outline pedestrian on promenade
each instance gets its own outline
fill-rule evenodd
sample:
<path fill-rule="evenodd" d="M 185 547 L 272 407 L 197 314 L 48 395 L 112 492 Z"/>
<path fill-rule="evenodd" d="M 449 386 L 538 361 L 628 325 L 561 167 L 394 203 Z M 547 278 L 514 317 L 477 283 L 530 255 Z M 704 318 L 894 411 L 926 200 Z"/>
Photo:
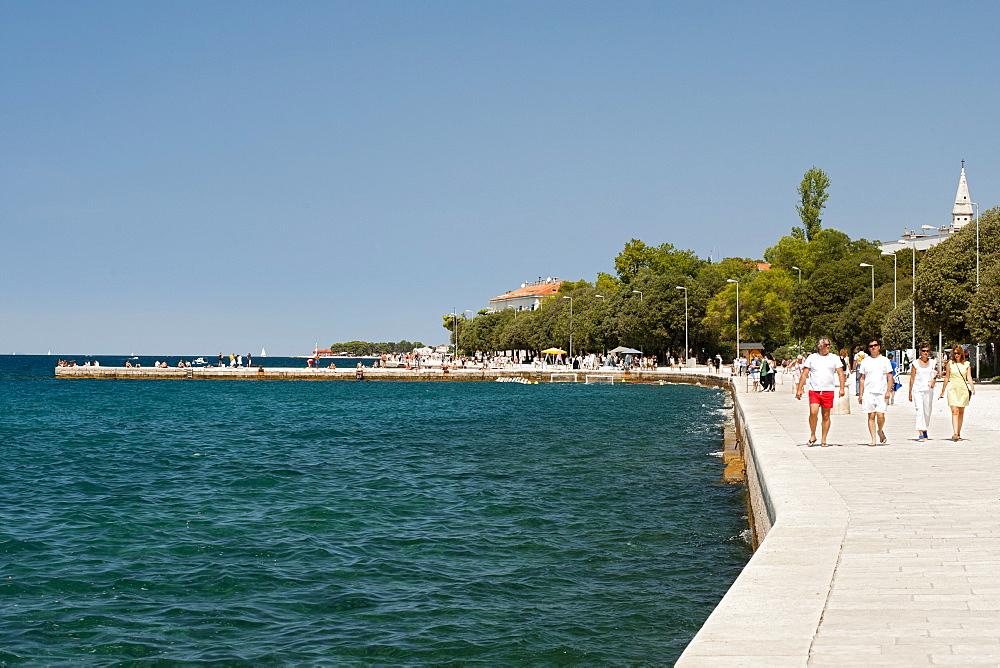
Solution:
<path fill-rule="evenodd" d="M 871 339 L 868 345 L 868 356 L 861 361 L 857 371 L 860 381 L 860 393 L 857 400 L 868 415 L 868 426 L 870 434 L 869 446 L 876 446 L 876 434 L 880 442 L 884 444 L 888 441 L 884 431 L 886 405 L 889 400 L 894 379 L 892 366 L 889 360 L 881 354 L 881 342 L 877 339 Z"/>
<path fill-rule="evenodd" d="M 828 447 L 828 435 L 830 427 L 830 412 L 834 402 L 835 378 L 839 378 L 839 396 L 843 397 L 845 393 L 845 377 L 840 357 L 830 354 L 831 342 L 828 337 L 821 337 L 817 342 L 817 352 L 810 354 L 802 365 L 802 369 L 796 391 L 796 399 L 800 400 L 807 380 L 809 385 L 809 413 L 810 438 L 807 445 L 812 446 L 816 445 L 816 426 L 821 412 L 822 418 L 821 425 L 822 447 Z"/>
<path fill-rule="evenodd" d="M 955 344 L 951 352 L 951 357 L 947 364 L 944 374 L 946 382 L 942 384 L 941 399 L 947 391 L 947 401 L 952 413 L 953 437 L 949 440 L 956 441 L 962 441 L 961 430 L 963 424 L 965 408 L 968 406 L 971 395 L 975 394 L 974 384 L 970 372 L 970 364 L 966 359 L 965 353 L 960 345 Z"/>
<path fill-rule="evenodd" d="M 930 343 L 925 341 L 918 344 L 918 359 L 910 366 L 909 401 L 914 403 L 916 422 L 917 440 L 923 442 L 929 438 L 927 432 L 933 404 L 933 389 L 936 382 L 935 364 L 929 360 Z"/>
<path fill-rule="evenodd" d="M 891 390 L 891 396 L 889 402 L 890 406 L 894 404 L 895 396 L 896 393 L 902 386 L 898 379 L 900 372 L 898 363 L 894 358 L 894 353 L 888 353 L 887 357 L 892 367 L 893 375 Z"/>
<path fill-rule="evenodd" d="M 749 372 L 753 385 L 752 390 L 755 392 L 759 390 L 761 371 L 761 358 L 755 354 L 754 354 L 750 362 L 749 368 Z"/>
<path fill-rule="evenodd" d="M 866 357 L 864 346 L 858 346 L 854 356 L 852 370 L 853 368 L 855 379 L 855 394 L 860 397 L 860 375 L 858 371 L 858 368 L 860 364 Z"/>

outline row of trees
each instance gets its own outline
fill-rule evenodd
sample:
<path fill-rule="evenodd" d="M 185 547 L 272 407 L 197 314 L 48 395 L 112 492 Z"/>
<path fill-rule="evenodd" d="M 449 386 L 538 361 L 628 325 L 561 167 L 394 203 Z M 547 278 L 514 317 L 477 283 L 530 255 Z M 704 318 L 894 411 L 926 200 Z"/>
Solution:
<path fill-rule="evenodd" d="M 815 167 L 805 174 L 799 189 L 801 224 L 763 253 L 769 268 L 750 258 L 728 258 L 713 263 L 666 243 L 654 247 L 632 238 L 614 260 L 615 275 L 600 273 L 594 281 L 563 282 L 559 292 L 533 311 L 481 312 L 473 318 L 442 316 L 454 344 L 456 323 L 460 351 L 569 348 L 572 310 L 572 338 L 575 351 L 600 351 L 623 345 L 661 356 L 684 355 L 685 321 L 688 328 L 689 354 L 733 356 L 736 334 L 738 289 L 740 340 L 762 342 L 769 351 L 802 341 L 808 349 L 817 336 L 829 336 L 838 347 L 850 348 L 875 335 L 884 339 L 887 348 L 910 348 L 914 319 L 917 339 L 936 337 L 939 328 L 947 341 L 994 342 L 1000 339 L 1000 207 L 983 212 L 979 221 L 980 285 L 976 286 L 976 226 L 971 224 L 927 251 L 900 250 L 893 256 L 881 254 L 878 243 L 864 239 L 854 240 L 841 231 L 822 227 L 820 214 L 827 199 L 828 177 Z"/>
<path fill-rule="evenodd" d="M 410 353 L 416 348 L 425 347 L 420 341 L 412 342 L 405 340 L 397 342 L 380 342 L 354 341 L 331 344 L 330 350 L 336 353 L 345 352 L 355 356 L 363 356 L 402 353 Z"/>

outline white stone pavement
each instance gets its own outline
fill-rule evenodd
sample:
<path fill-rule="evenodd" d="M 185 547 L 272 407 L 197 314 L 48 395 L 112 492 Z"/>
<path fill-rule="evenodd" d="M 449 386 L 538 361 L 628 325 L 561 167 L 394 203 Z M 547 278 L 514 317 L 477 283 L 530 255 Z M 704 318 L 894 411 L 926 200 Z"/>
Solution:
<path fill-rule="evenodd" d="M 807 398 L 796 402 L 789 380 L 774 393 L 745 394 L 740 382 L 737 410 L 742 410 L 753 451 L 747 470 L 761 481 L 773 526 L 736 582 L 682 656 L 677 665 L 761 666 L 1000 665 L 1000 484 L 997 449 L 1000 444 L 1000 387 L 980 386 L 967 411 L 962 443 L 949 441 L 952 430 L 946 401 L 936 400 L 927 443 L 917 443 L 912 406 L 906 399 L 907 377 L 886 417 L 887 446 L 869 447 L 866 419 L 855 402 L 850 415 L 832 415 L 831 448 L 807 447 Z"/>

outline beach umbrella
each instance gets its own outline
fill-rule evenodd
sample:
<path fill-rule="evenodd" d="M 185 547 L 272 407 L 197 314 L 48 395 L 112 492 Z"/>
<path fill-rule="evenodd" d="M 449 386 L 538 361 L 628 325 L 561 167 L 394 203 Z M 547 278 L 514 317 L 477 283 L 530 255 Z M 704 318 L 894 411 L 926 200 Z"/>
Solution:
<path fill-rule="evenodd" d="M 565 354 L 567 351 L 557 348 L 550 348 L 540 351 L 544 354 Z"/>
<path fill-rule="evenodd" d="M 609 351 L 609 353 L 614 354 L 622 354 L 629 355 L 642 354 L 642 352 L 638 350 L 621 346 Z"/>

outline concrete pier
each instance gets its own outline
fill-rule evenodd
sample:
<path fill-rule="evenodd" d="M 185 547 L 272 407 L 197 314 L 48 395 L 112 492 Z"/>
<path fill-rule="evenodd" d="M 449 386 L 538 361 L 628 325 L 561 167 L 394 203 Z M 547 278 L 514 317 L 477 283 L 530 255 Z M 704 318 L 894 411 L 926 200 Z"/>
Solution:
<path fill-rule="evenodd" d="M 885 415 L 888 444 L 870 448 L 866 420 L 854 396 L 850 415 L 832 415 L 831 448 L 808 447 L 807 398 L 796 402 L 789 380 L 774 393 L 735 392 L 735 413 L 759 545 L 750 561 L 678 661 L 678 666 L 836 666 L 1000 665 L 1000 482 L 996 474 L 997 448 L 1000 443 L 1000 387 L 980 385 L 967 410 L 962 443 L 945 440 L 953 433 L 946 401 L 937 399 L 929 431 L 933 441 L 917 443 L 912 404 L 908 403 L 905 383 Z"/>
<path fill-rule="evenodd" d="M 724 371 L 722 375 L 707 372 L 705 367 L 698 369 L 612 370 L 568 370 L 557 367 L 537 368 L 528 365 L 491 369 L 455 368 L 445 371 L 438 367 L 424 367 L 419 369 L 387 368 L 364 368 L 365 380 L 420 381 L 432 380 L 461 381 L 494 381 L 499 378 L 519 378 L 548 383 L 553 377 L 566 379 L 569 374 L 574 374 L 579 382 L 583 382 L 588 375 L 614 378 L 614 382 L 659 382 L 692 384 L 728 390 L 730 383 L 728 373 Z M 262 368 L 195 367 L 183 368 L 76 366 L 72 367 L 55 367 L 56 378 L 123 379 L 282 380 L 345 380 L 356 381 L 356 368 Z"/>

